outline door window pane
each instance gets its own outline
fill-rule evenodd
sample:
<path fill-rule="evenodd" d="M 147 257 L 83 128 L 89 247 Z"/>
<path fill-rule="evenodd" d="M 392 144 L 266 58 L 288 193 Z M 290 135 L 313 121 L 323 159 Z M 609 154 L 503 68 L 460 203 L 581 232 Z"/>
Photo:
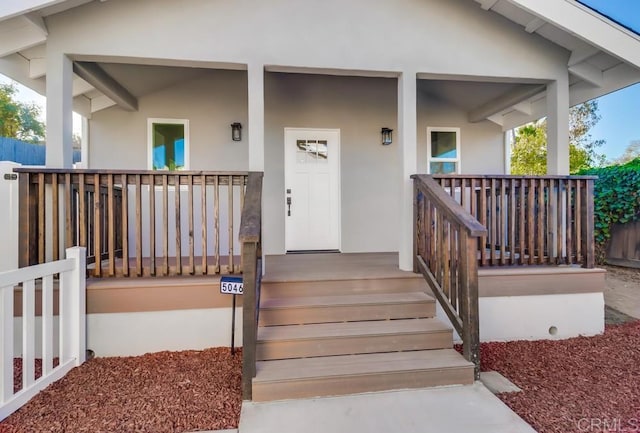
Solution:
<path fill-rule="evenodd" d="M 328 158 L 328 146 L 326 140 L 297 140 L 296 144 L 297 146 L 296 158 L 297 162 L 301 164 L 314 162 L 319 163 L 326 163 Z"/>

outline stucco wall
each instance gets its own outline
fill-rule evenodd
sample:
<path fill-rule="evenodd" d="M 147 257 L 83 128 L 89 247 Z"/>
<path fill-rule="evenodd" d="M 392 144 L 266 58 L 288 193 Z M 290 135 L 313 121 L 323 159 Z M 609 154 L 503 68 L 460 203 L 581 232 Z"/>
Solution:
<path fill-rule="evenodd" d="M 418 93 L 417 106 L 417 117 L 418 171 L 422 173 L 427 173 L 428 166 L 427 161 L 427 127 L 455 127 L 460 128 L 461 167 L 462 173 L 471 174 L 505 174 L 504 159 L 504 141 L 501 127 L 489 121 L 484 121 L 476 123 L 470 123 L 466 112 L 442 101 L 432 98 L 425 94 Z"/>
<path fill-rule="evenodd" d="M 245 71 L 204 70 L 202 75 L 196 79 L 184 82 L 139 98 L 139 110 L 135 112 L 128 112 L 116 107 L 97 112 L 92 116 L 90 132 L 90 168 L 147 169 L 148 148 L 147 141 L 147 118 L 165 118 L 188 119 L 189 123 L 191 158 L 190 157 L 190 170 L 223 170 L 228 171 L 247 170 L 248 149 L 246 141 L 240 142 L 232 142 L 230 123 L 237 121 L 246 126 L 247 118 L 247 79 Z"/>
<path fill-rule="evenodd" d="M 174 61 L 225 62 L 242 65 L 255 64 L 355 70 L 391 71 L 553 79 L 565 73 L 569 53 L 541 37 L 523 32 L 521 27 L 495 14 L 487 13 L 470 0 L 380 0 L 373 3 L 367 0 L 326 0 L 321 2 L 282 0 L 263 2 L 251 0 L 222 1 L 194 0 L 179 2 L 172 0 L 114 0 L 106 2 L 94 2 L 47 18 L 48 31 L 47 57 L 65 53 L 86 59 L 116 57 L 167 59 Z"/>
<path fill-rule="evenodd" d="M 381 146 L 380 128 L 384 126 L 396 129 L 397 117 L 397 80 L 393 78 L 375 78 L 276 73 L 267 73 L 265 77 L 265 168 L 264 195 L 265 253 L 270 254 L 284 253 L 285 212 L 284 199 L 284 127 L 341 129 L 341 182 L 342 252 L 378 251 L 398 251 L 397 233 L 399 200 L 398 187 L 392 180 L 399 176 L 400 164 L 397 142 L 389 146 Z M 246 74 L 241 71 L 210 71 L 197 78 L 140 98 L 140 110 L 132 114 L 115 107 L 98 112 L 91 121 L 91 139 L 90 154 L 91 168 L 147 168 L 147 117 L 187 118 L 190 122 L 191 168 L 207 170 L 247 170 L 247 140 L 231 142 L 229 124 L 235 120 L 246 122 Z M 503 173 L 503 150 L 501 128 L 490 122 L 468 123 L 465 111 L 418 93 L 418 150 L 419 172 L 426 172 L 426 127 L 431 126 L 452 126 L 461 128 L 461 147 L 462 165 L 464 173 Z"/>
<path fill-rule="evenodd" d="M 399 157 L 396 146 L 381 146 L 380 128 L 384 126 L 395 129 L 397 114 L 397 79 L 346 77 L 269 73 L 265 82 L 265 149 L 264 218 L 266 226 L 264 233 L 267 254 L 284 253 L 285 208 L 284 203 L 284 127 L 335 128 L 341 131 L 341 186 L 342 252 L 371 251 L 397 251 L 397 233 L 389 228 L 397 226 L 399 203 L 396 184 L 391 181 L 399 176 Z"/>

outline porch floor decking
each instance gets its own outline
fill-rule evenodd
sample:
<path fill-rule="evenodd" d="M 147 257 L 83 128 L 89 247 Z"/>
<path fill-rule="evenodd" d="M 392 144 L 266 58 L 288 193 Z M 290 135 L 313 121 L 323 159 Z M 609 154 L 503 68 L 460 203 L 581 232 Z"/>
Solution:
<path fill-rule="evenodd" d="M 422 279 L 421 275 L 412 272 L 400 270 L 398 266 L 398 252 L 381 252 L 379 253 L 314 253 L 304 254 L 270 255 L 266 256 L 266 272 L 263 278 L 263 282 L 309 281 L 325 280 L 385 279 L 392 278 L 413 278 Z"/>

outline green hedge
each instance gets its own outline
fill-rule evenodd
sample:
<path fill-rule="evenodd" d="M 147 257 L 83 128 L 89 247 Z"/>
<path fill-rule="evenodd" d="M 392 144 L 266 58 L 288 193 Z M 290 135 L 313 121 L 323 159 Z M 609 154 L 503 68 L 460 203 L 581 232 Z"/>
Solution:
<path fill-rule="evenodd" d="M 597 258 L 599 262 L 603 262 L 607 243 L 610 238 L 612 224 L 623 223 L 640 219 L 640 157 L 625 164 L 590 169 L 579 172 L 583 175 L 595 175 L 599 177 L 595 184 L 594 188 L 595 228 L 595 235 Z"/>

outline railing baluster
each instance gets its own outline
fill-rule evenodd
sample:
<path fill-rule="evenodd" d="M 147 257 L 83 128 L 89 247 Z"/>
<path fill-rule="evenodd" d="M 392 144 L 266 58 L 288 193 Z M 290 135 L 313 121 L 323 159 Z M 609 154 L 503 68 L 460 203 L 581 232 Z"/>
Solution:
<path fill-rule="evenodd" d="M 499 228 L 498 221 L 499 219 L 497 201 L 497 192 L 496 179 L 490 179 L 490 196 L 489 198 L 490 208 L 488 217 L 490 222 L 489 240 L 490 246 L 490 261 L 491 265 L 497 265 L 496 251 L 496 247 L 498 244 L 498 234 Z"/>
<path fill-rule="evenodd" d="M 480 193 L 479 200 L 480 198 L 479 210 L 480 214 L 478 219 L 483 226 L 487 228 L 487 198 L 486 200 L 487 188 L 486 181 L 483 177 L 480 182 Z M 482 266 L 487 266 L 487 254 L 486 252 L 488 236 L 488 233 L 480 238 L 481 240 L 480 253 Z"/>
<path fill-rule="evenodd" d="M 107 175 L 107 186 L 108 230 L 108 272 L 109 276 L 115 276 L 115 244 L 116 240 L 115 219 L 116 211 L 115 213 L 114 194 L 114 178 L 112 173 Z"/>
<path fill-rule="evenodd" d="M 510 257 L 509 256 L 509 261 L 511 265 L 516 265 L 516 235 L 518 226 L 516 220 L 516 210 L 517 206 L 516 199 L 516 179 L 509 179 L 509 221 L 508 225 L 509 237 L 509 247 L 508 249 Z"/>
<path fill-rule="evenodd" d="M 162 191 L 163 225 L 162 231 L 163 245 L 163 254 L 164 258 L 162 275 L 166 276 L 170 274 L 169 255 L 169 239 L 168 206 L 168 177 L 165 173 L 162 176 Z"/>
<path fill-rule="evenodd" d="M 585 181 L 580 180 L 576 182 L 575 203 L 575 217 L 576 221 L 575 225 L 576 233 L 576 262 L 583 262 L 582 239 L 582 220 L 583 216 L 582 207 L 582 199 Z"/>
<path fill-rule="evenodd" d="M 544 264 L 545 260 L 544 238 L 545 204 L 545 183 L 544 179 L 540 178 L 539 180 L 538 197 L 538 216 L 536 221 L 537 229 L 538 258 L 538 264 Z"/>
<path fill-rule="evenodd" d="M 203 173 L 200 177 L 201 183 L 201 221 L 202 219 L 201 228 L 202 256 L 202 264 L 201 262 L 202 269 L 201 274 L 205 275 L 209 273 L 208 268 L 208 263 L 207 226 L 207 207 L 206 180 L 207 176 Z"/>
<path fill-rule="evenodd" d="M 510 227 L 508 219 L 509 217 L 509 208 L 506 190 L 506 179 L 499 179 L 500 189 L 500 197 L 498 201 L 500 210 L 499 215 L 499 224 L 500 228 L 499 233 L 500 261 L 499 259 L 500 265 L 506 265 L 506 248 L 509 241 L 509 237 L 506 231 Z"/>
<path fill-rule="evenodd" d="M 22 286 L 22 377 L 22 389 L 28 389 L 35 381 L 35 283 L 33 279 L 25 281 Z"/>
<path fill-rule="evenodd" d="M 215 273 L 221 273 L 220 252 L 220 217 L 219 213 L 220 191 L 219 177 L 217 174 L 214 178 L 214 220 L 215 242 Z"/>
<path fill-rule="evenodd" d="M 59 198 L 58 175 L 57 173 L 52 173 L 51 183 L 52 197 L 52 257 L 54 261 L 57 261 L 59 258 L 60 240 L 59 233 L 60 228 L 59 225 Z"/>
<path fill-rule="evenodd" d="M 44 263 L 46 258 L 45 241 L 46 232 L 45 208 L 46 199 L 45 196 L 45 176 L 43 172 L 38 175 L 38 200 L 37 204 L 38 214 L 38 232 L 37 236 L 38 240 L 38 263 Z"/>
<path fill-rule="evenodd" d="M 155 175 L 150 173 L 149 178 L 149 249 L 150 271 L 150 276 L 156 276 L 156 210 L 155 197 L 156 193 L 155 186 Z"/>
<path fill-rule="evenodd" d="M 175 274 L 182 275 L 182 258 L 181 235 L 181 196 L 180 175 L 175 174 L 174 178 L 175 198 L 175 248 L 176 269 Z"/>
<path fill-rule="evenodd" d="M 64 248 L 70 248 L 73 244 L 73 235 L 72 212 L 73 212 L 72 205 L 72 192 L 71 173 L 64 173 L 64 180 L 65 220 L 65 243 Z"/>
<path fill-rule="evenodd" d="M 193 206 L 194 202 L 193 195 L 193 175 L 187 175 L 188 201 L 188 220 L 189 234 L 188 232 L 189 240 L 189 263 L 188 265 L 189 269 L 188 273 L 192 275 L 195 274 L 194 249 L 194 219 Z"/>
<path fill-rule="evenodd" d="M 129 182 L 127 174 L 121 174 L 122 200 L 121 218 L 122 222 L 122 273 L 125 277 L 129 277 L 129 233 L 128 214 Z"/>
<path fill-rule="evenodd" d="M 102 239 L 101 232 L 101 213 L 100 176 L 98 173 L 93 176 L 93 185 L 94 189 L 93 200 L 93 214 L 94 218 L 93 229 L 93 251 L 95 259 L 94 266 L 94 271 L 93 275 L 96 277 L 102 277 L 102 254 L 101 243 Z"/>
<path fill-rule="evenodd" d="M 567 223 L 566 232 L 566 264 L 571 264 L 575 263 L 573 259 L 574 254 L 573 249 L 572 241 L 573 235 L 573 230 L 575 226 L 573 222 L 572 196 L 574 189 L 574 181 L 571 179 L 567 180 L 566 195 L 565 205 L 566 207 L 566 219 Z"/>
<path fill-rule="evenodd" d="M 54 293 L 53 275 L 47 275 L 42 278 L 41 303 L 42 307 L 41 311 L 42 325 L 42 376 L 46 377 L 53 368 L 53 360 L 54 350 L 53 343 L 54 317 L 53 313 L 54 297 Z"/>
<path fill-rule="evenodd" d="M 583 267 L 588 268 L 593 268 L 595 265 L 595 252 L 594 229 L 594 180 L 585 180 L 585 187 L 582 192 L 584 196 L 582 199 L 583 206 L 581 210 L 583 223 L 583 240 L 584 244 L 583 249 L 584 254 Z"/>
<path fill-rule="evenodd" d="M 136 275 L 140 277 L 143 276 L 142 238 L 142 199 L 141 178 L 141 174 L 135 174 L 135 219 L 136 217 L 135 226 L 136 252 Z"/>
<path fill-rule="evenodd" d="M 229 265 L 228 270 L 229 273 L 235 273 L 234 267 L 233 246 L 234 246 L 233 231 L 233 198 L 234 194 L 233 187 L 233 177 L 228 175 L 228 236 L 229 244 L 228 257 L 228 261 Z"/>
<path fill-rule="evenodd" d="M 565 181 L 561 180 L 557 180 L 556 207 L 556 215 L 557 219 L 556 230 L 556 249 L 557 253 L 554 262 L 555 264 L 559 264 L 563 263 L 563 254 L 564 236 L 563 231 L 564 226 L 563 219 L 564 208 L 563 204 L 564 200 L 563 200 L 565 188 Z"/>

